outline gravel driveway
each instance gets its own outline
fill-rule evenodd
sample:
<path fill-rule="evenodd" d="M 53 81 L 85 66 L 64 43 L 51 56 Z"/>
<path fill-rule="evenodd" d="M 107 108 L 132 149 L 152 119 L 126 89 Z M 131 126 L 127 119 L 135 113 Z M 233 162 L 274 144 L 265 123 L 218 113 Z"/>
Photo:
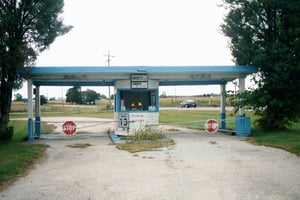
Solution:
<path fill-rule="evenodd" d="M 0 193 L 0 199 L 15 200 L 42 200 L 63 199 L 86 200 L 90 199 L 109 200 L 186 200 L 200 199 L 231 200 L 239 199 L 248 200 L 284 200 L 295 200 L 300 199 L 300 158 L 295 155 L 279 149 L 252 145 L 246 142 L 244 138 L 225 135 L 220 133 L 210 134 L 203 132 L 176 127 L 178 131 L 169 131 L 170 126 L 163 126 L 164 130 L 169 132 L 176 142 L 174 146 L 157 150 L 132 154 L 115 148 L 106 133 L 109 127 L 114 127 L 111 122 L 86 127 L 88 133 L 71 136 L 66 136 L 62 134 L 54 134 L 46 136 L 42 139 L 34 142 L 50 144 L 45 159 L 38 162 L 33 170 L 28 174 Z M 83 149 L 67 147 L 68 144 L 88 143 L 92 146 Z"/>

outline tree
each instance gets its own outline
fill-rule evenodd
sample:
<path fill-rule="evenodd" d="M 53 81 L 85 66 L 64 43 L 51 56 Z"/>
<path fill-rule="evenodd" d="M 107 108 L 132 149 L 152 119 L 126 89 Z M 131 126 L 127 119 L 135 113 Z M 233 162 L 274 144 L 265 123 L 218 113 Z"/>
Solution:
<path fill-rule="evenodd" d="M 236 64 L 241 65 L 253 65 L 259 67 L 259 72 L 254 79 L 256 81 L 258 88 L 250 90 L 239 96 L 246 100 L 241 103 L 251 105 L 259 116 L 258 125 L 266 130 L 283 129 L 288 127 L 290 123 L 299 120 L 300 106 L 300 22 L 300 0 L 224 0 L 223 6 L 229 11 L 221 27 L 224 34 L 229 37 L 230 41 L 229 45 Z"/>
<path fill-rule="evenodd" d="M 100 93 L 99 99 L 109 99 L 105 96 L 107 95 L 101 94 Z"/>
<path fill-rule="evenodd" d="M 14 95 L 15 97 L 15 101 L 23 101 L 23 98 L 21 94 L 19 93 L 18 93 Z"/>
<path fill-rule="evenodd" d="M 48 103 L 48 102 L 47 98 L 43 95 L 41 95 L 40 98 L 40 105 L 43 105 Z"/>
<path fill-rule="evenodd" d="M 97 92 L 93 90 L 89 90 L 89 89 L 87 90 L 82 92 L 81 94 L 83 103 L 85 104 L 89 104 L 91 103 L 95 104 L 95 101 L 100 98 L 100 94 L 96 93 Z"/>
<path fill-rule="evenodd" d="M 78 104 L 82 104 L 81 91 L 81 87 L 77 86 L 72 87 L 74 88 L 69 88 L 66 94 L 66 102 L 76 103 Z"/>
<path fill-rule="evenodd" d="M 33 65 L 38 53 L 48 48 L 50 44 L 54 41 L 56 37 L 66 33 L 72 28 L 63 24 L 63 19 L 59 16 L 63 12 L 64 0 L 0 0 L 0 67 L 1 65 L 0 76 L 1 81 L 0 84 L 0 136 L 8 134 L 8 125 L 12 94 L 12 88 L 19 88 L 22 84 L 23 78 L 19 72 L 22 71 L 26 71 L 25 67 Z"/>

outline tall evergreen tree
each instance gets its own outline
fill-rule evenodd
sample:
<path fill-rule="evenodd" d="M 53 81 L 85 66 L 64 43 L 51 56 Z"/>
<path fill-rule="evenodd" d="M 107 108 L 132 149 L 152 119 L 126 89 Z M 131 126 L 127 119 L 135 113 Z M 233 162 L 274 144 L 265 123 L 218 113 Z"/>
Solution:
<path fill-rule="evenodd" d="M 223 6 L 227 9 L 228 13 L 221 27 L 224 34 L 230 38 L 229 45 L 236 64 L 241 65 L 253 65 L 259 67 L 259 72 L 255 79 L 258 87 L 247 92 L 241 95 L 247 100 L 242 103 L 251 105 L 260 116 L 258 123 L 261 127 L 267 130 L 282 129 L 287 127 L 291 122 L 299 120 L 300 108 L 300 11 L 300 0 L 224 0 Z"/>
<path fill-rule="evenodd" d="M 24 68 L 33 64 L 38 53 L 46 49 L 54 41 L 56 37 L 66 33 L 72 28 L 63 24 L 63 19 L 59 16 L 63 12 L 64 0 L 0 0 L 0 81 L 0 134 L 0 138 L 4 138 L 8 133 L 8 125 L 10 109 L 11 105 L 12 93 L 13 88 L 19 88 L 23 80 L 18 71 L 20 71 Z"/>

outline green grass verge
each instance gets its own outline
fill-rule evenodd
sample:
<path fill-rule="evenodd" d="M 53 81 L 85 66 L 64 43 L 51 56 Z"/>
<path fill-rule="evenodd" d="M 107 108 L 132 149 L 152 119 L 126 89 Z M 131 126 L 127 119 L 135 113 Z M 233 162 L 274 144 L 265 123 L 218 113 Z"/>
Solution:
<path fill-rule="evenodd" d="M 300 156 L 300 122 L 296 123 L 287 130 L 279 131 L 267 132 L 257 129 L 254 125 L 254 121 L 258 118 L 253 113 L 249 112 L 246 116 L 250 116 L 251 120 L 252 128 L 252 137 L 249 138 L 249 142 L 253 144 L 262 145 L 283 149 L 290 152 Z M 190 128 L 201 129 L 203 130 L 205 121 L 211 118 L 219 120 L 220 116 L 219 112 L 207 111 L 199 111 L 190 109 L 192 110 L 160 110 L 160 123 L 173 124 Z M 234 130 L 235 125 L 234 116 L 232 112 L 227 112 L 227 117 L 226 128 Z"/>
<path fill-rule="evenodd" d="M 41 117 L 57 117 L 62 116 L 66 117 L 68 116 L 77 117 L 75 116 L 82 117 L 87 117 L 106 118 L 113 118 L 114 116 L 114 114 L 112 110 L 102 110 L 100 111 L 96 109 L 93 110 L 89 107 L 91 106 L 87 106 L 88 110 L 83 107 L 78 110 L 73 110 L 70 108 L 66 108 L 63 110 L 57 110 L 59 111 L 53 110 L 41 111 Z M 27 112 L 11 112 L 10 114 L 10 118 L 27 118 L 28 116 Z"/>
<path fill-rule="evenodd" d="M 33 165 L 35 161 L 43 156 L 47 146 L 42 144 L 30 144 L 23 141 L 23 139 L 27 134 L 27 121 L 12 121 L 9 125 L 14 127 L 14 134 L 12 140 L 7 141 L 3 142 L 0 142 L 0 156 L 1 160 L 0 165 L 0 190 L 5 188 L 8 186 L 19 177 L 23 176 Z"/>
<path fill-rule="evenodd" d="M 125 150 L 129 152 L 134 153 L 144 151 L 151 151 L 156 150 L 163 147 L 168 147 L 175 144 L 175 141 L 168 136 L 169 135 L 164 134 L 162 130 L 158 130 L 154 128 L 149 127 L 138 131 L 132 136 L 122 138 L 125 139 L 127 143 L 118 143 L 116 144 L 116 148 L 121 150 Z M 162 139 L 164 141 L 158 141 Z"/>
<path fill-rule="evenodd" d="M 220 112 L 216 111 L 202 111 L 190 109 L 190 110 L 183 109 L 185 110 L 161 110 L 160 113 L 160 123 L 170 124 L 187 127 L 187 128 L 198 129 L 204 130 L 204 126 L 205 122 L 209 119 L 215 119 L 219 121 L 220 117 Z M 234 129 L 235 125 L 234 117 L 232 112 L 227 112 L 227 122 L 226 127 L 229 129 Z"/>
<path fill-rule="evenodd" d="M 281 131 L 263 132 L 262 130 L 254 129 L 252 132 L 252 137 L 248 139 L 250 143 L 255 144 L 263 145 L 283 149 L 290 152 L 300 156 L 300 123 L 295 123 L 290 129 Z"/>

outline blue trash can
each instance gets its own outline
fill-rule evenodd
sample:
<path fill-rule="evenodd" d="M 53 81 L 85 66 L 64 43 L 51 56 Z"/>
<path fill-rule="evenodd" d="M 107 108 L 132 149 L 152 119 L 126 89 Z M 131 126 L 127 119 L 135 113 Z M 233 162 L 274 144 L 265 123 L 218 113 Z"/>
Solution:
<path fill-rule="evenodd" d="M 250 117 L 240 116 L 238 117 L 237 117 L 235 122 L 236 128 L 236 135 L 239 136 L 250 136 L 251 134 Z"/>

